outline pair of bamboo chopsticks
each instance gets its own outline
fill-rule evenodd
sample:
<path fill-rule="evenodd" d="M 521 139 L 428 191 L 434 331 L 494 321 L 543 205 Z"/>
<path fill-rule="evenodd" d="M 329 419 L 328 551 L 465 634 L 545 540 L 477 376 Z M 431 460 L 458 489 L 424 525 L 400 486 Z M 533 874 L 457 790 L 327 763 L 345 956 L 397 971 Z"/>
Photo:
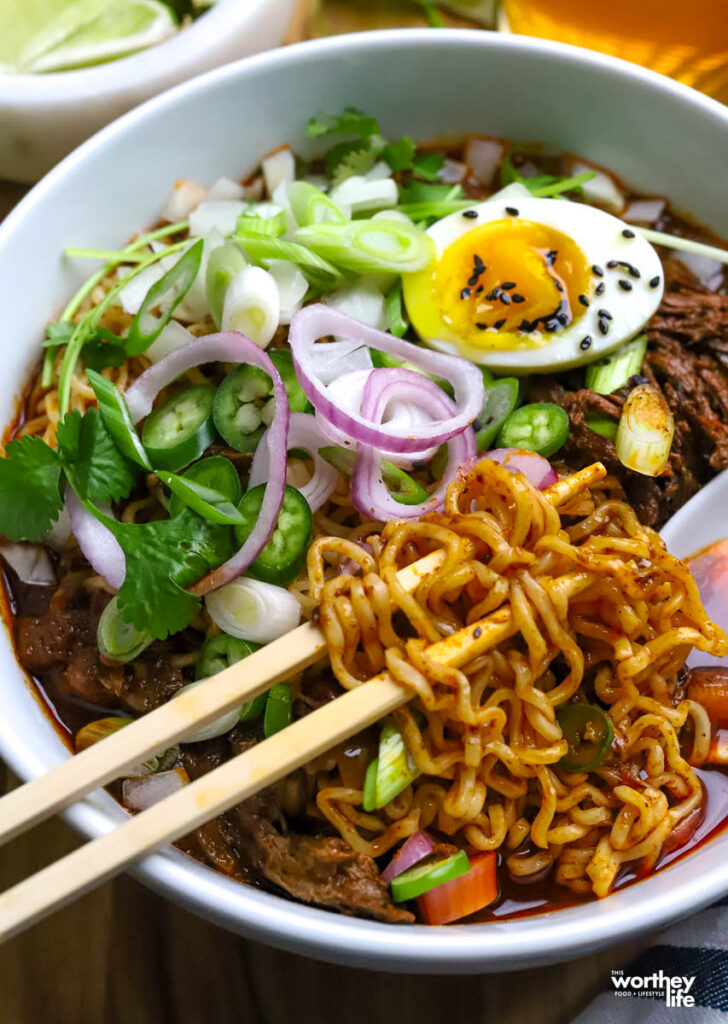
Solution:
<path fill-rule="evenodd" d="M 114 875 L 133 862 L 189 832 L 292 771 L 406 703 L 410 695 L 384 672 L 294 723 L 107 833 L 87 844 L 0 895 L 0 940 L 10 937 Z M 324 657 L 327 648 L 320 627 L 309 621 L 196 688 L 185 693 L 0 799 L 0 843 L 8 840 L 118 776 L 127 769 Z M 429 656 L 448 666 L 462 666 L 512 635 L 516 630 L 508 609 L 501 609 L 427 648 Z M 543 493 L 557 507 L 606 474 L 598 463 L 554 484 Z M 442 551 L 436 551 L 398 573 L 398 580 L 409 593 L 442 563 Z M 577 572 L 561 578 L 565 593 L 571 597 L 586 585 L 587 574 Z"/>

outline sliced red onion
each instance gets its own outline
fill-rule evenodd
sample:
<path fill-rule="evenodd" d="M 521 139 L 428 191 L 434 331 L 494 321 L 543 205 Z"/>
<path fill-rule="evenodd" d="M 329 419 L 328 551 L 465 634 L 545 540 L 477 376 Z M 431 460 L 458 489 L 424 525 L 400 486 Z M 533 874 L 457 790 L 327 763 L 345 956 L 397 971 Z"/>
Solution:
<path fill-rule="evenodd" d="M 496 171 L 500 164 L 505 149 L 504 144 L 492 139 L 470 138 L 465 146 L 464 159 L 471 167 L 475 178 L 483 185 L 487 187 L 491 185 Z"/>
<path fill-rule="evenodd" d="M 379 520 L 418 518 L 427 513 L 442 508 L 448 484 L 454 479 L 460 465 L 474 456 L 477 450 L 474 432 L 468 427 L 449 439 L 447 463 L 442 478 L 435 489 L 424 502 L 414 505 L 406 505 L 399 502 L 388 492 L 381 475 L 382 452 L 363 445 L 358 446 L 351 486 L 352 504 L 363 514 Z M 379 423 L 387 405 L 394 401 L 419 401 L 421 407 L 435 416 L 445 417 L 454 411 L 455 404 L 435 383 L 412 370 L 384 368 L 371 371 L 365 387 L 361 413 L 374 423 Z"/>
<path fill-rule="evenodd" d="M 0 554 L 4 560 L 22 583 L 30 585 L 53 585 L 56 581 L 55 572 L 46 548 L 42 544 L 25 542 L 6 542 L 0 548 Z"/>
<path fill-rule="evenodd" d="M 425 447 L 438 446 L 462 431 L 475 419 L 482 407 L 484 389 L 481 371 L 475 365 L 460 357 L 434 352 L 362 324 L 340 312 L 320 304 L 313 304 L 299 311 L 292 320 L 289 339 L 299 383 L 319 414 L 355 441 L 389 452 L 416 453 Z M 411 362 L 426 372 L 443 377 L 453 385 L 456 404 L 449 407 L 449 413 L 418 428 L 416 435 L 406 427 L 385 426 L 366 419 L 364 415 L 343 411 L 331 398 L 326 387 L 316 373 L 313 352 L 317 340 L 331 335 L 358 339 L 363 344 Z"/>
<path fill-rule="evenodd" d="M 542 490 L 558 482 L 558 477 L 548 460 L 534 452 L 512 448 L 501 448 L 487 451 L 480 457 L 490 459 L 499 463 L 514 474 L 522 472 L 536 488 Z"/>
<path fill-rule="evenodd" d="M 318 449 L 326 445 L 327 440 L 321 432 L 314 416 L 303 413 L 291 413 L 287 446 L 288 450 L 301 448 L 310 454 L 314 463 L 314 475 L 303 487 L 297 489 L 306 499 L 313 512 L 321 507 L 335 489 L 338 479 L 338 472 L 318 454 Z M 269 479 L 271 460 L 270 449 L 263 438 L 256 451 L 252 464 L 249 482 L 251 488 Z"/>
<path fill-rule="evenodd" d="M 402 846 L 395 854 L 389 864 L 381 874 L 382 881 L 388 884 L 396 877 L 432 853 L 435 847 L 435 842 L 427 833 L 420 831 L 408 837 Z"/>
<path fill-rule="evenodd" d="M 236 332 L 225 332 L 200 338 L 172 352 L 142 374 L 125 394 L 132 418 L 135 423 L 148 414 L 158 393 L 183 373 L 195 366 L 212 362 L 246 363 L 254 365 L 265 371 L 273 381 L 276 410 L 274 419 L 259 446 L 259 451 L 265 444 L 270 466 L 270 474 L 256 525 L 245 542 L 235 555 L 201 580 L 190 590 L 197 594 L 205 594 L 222 586 L 241 575 L 257 557 L 273 533 L 283 501 L 286 469 L 286 458 L 290 413 L 286 392 L 279 373 L 266 353 L 251 340 Z"/>
<path fill-rule="evenodd" d="M 170 770 L 138 778 L 125 779 L 122 785 L 122 802 L 126 808 L 134 812 L 141 812 L 179 791 L 190 781 L 184 769 L 175 768 Z"/>
<path fill-rule="evenodd" d="M 122 548 L 109 529 L 87 510 L 71 488 L 67 485 L 65 493 L 65 506 L 69 514 L 72 531 L 85 558 L 96 572 L 103 577 L 115 589 L 119 589 L 124 582 L 126 571 L 125 557 Z"/>

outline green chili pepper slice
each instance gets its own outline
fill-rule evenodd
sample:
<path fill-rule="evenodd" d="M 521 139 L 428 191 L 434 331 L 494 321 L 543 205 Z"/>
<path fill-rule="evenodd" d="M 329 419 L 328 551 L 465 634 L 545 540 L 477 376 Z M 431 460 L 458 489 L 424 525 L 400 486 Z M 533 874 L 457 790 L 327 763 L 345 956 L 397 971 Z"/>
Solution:
<path fill-rule="evenodd" d="M 385 352 L 375 349 L 370 349 L 372 363 L 375 368 L 403 368 L 421 374 L 430 379 L 451 397 L 454 395 L 453 388 L 449 381 L 439 376 L 427 373 L 419 367 L 414 364 Z"/>
<path fill-rule="evenodd" d="M 267 696 L 264 717 L 264 734 L 266 738 L 271 736 L 288 726 L 291 722 L 292 716 L 293 690 L 289 683 L 281 683 L 273 686 Z"/>
<path fill-rule="evenodd" d="M 216 390 L 208 385 L 195 385 L 183 389 L 158 408 L 153 410 L 146 419 L 142 432 L 142 440 L 147 453 L 155 468 L 177 471 L 200 457 L 215 438 L 215 432 L 212 413 Z"/>
<path fill-rule="evenodd" d="M 408 505 L 419 504 L 427 499 L 429 495 L 425 488 L 403 470 L 387 461 L 383 461 L 380 466 L 383 481 L 391 496 L 400 503 Z M 354 452 L 339 446 L 325 446 L 319 449 L 319 455 L 343 475 L 349 477 L 353 474 L 355 457 Z"/>
<path fill-rule="evenodd" d="M 300 385 L 296 376 L 292 354 L 288 349 L 273 349 L 268 351 L 268 355 L 281 376 L 288 398 L 291 413 L 313 413 L 314 409 Z"/>
<path fill-rule="evenodd" d="M 561 707 L 557 712 L 557 719 L 569 748 L 567 753 L 559 760 L 559 764 L 566 772 L 580 772 L 591 771 L 603 763 L 609 753 L 614 735 L 614 731 L 611 719 L 599 706 L 583 703 L 571 703 Z"/>
<path fill-rule="evenodd" d="M 231 526 L 240 524 L 243 520 L 240 513 L 234 504 L 227 500 L 224 494 L 214 489 L 197 483 L 193 480 L 164 470 L 157 470 L 157 474 L 162 482 L 171 490 L 173 494 L 202 518 L 214 524 Z"/>
<path fill-rule="evenodd" d="M 491 383 L 485 382 L 485 389 L 483 405 L 474 425 L 478 452 L 485 452 L 492 448 L 499 431 L 507 418 L 517 407 L 519 396 L 519 386 L 517 378 L 503 378 Z"/>
<path fill-rule="evenodd" d="M 521 407 L 510 414 L 503 423 L 497 437 L 497 447 L 514 448 L 529 450 L 548 458 L 557 452 L 567 440 L 569 431 L 569 418 L 565 411 L 559 406 L 553 403 L 533 403 Z"/>
<path fill-rule="evenodd" d="M 253 642 L 223 634 L 206 638 L 199 654 L 196 669 L 196 680 L 202 680 L 218 674 L 254 652 L 260 645 Z M 239 721 L 250 721 L 261 717 L 265 709 L 268 695 L 264 693 L 241 706 Z"/>
<path fill-rule="evenodd" d="M 313 533 L 313 519 L 310 507 L 304 496 L 292 486 L 286 484 L 282 506 L 274 533 L 259 556 L 250 566 L 250 572 L 260 580 L 283 587 L 296 578 L 304 564 Z M 243 545 L 252 531 L 260 512 L 266 485 L 261 484 L 246 492 L 238 506 L 244 521 L 242 525 L 235 527 L 235 536 L 239 546 Z"/>
<path fill-rule="evenodd" d="M 240 480 L 237 470 L 231 461 L 225 457 L 216 455 L 198 461 L 189 466 L 181 478 L 216 492 L 223 497 L 219 499 L 237 506 L 242 495 Z M 173 492 L 169 505 L 169 513 L 171 517 L 176 516 L 187 503 Z"/>
<path fill-rule="evenodd" d="M 390 884 L 393 899 L 397 902 L 405 902 L 415 898 L 443 883 L 450 881 L 467 873 L 470 869 L 469 858 L 464 850 L 460 850 L 457 854 L 443 860 L 428 864 L 415 866 L 393 878 Z"/>
<path fill-rule="evenodd" d="M 148 349 L 168 323 L 175 309 L 182 301 L 199 273 L 203 250 L 203 240 L 199 238 L 181 257 L 162 278 L 153 284 L 144 299 L 129 329 L 125 345 L 127 357 L 139 355 Z M 162 315 L 158 316 L 152 311 L 158 307 Z"/>
<path fill-rule="evenodd" d="M 275 403 L 271 378 L 260 368 L 249 365 L 242 365 L 237 367 L 224 379 L 215 396 L 213 411 L 214 422 L 218 432 L 230 447 L 243 452 L 254 452 L 265 430 L 273 420 L 275 413 Z"/>

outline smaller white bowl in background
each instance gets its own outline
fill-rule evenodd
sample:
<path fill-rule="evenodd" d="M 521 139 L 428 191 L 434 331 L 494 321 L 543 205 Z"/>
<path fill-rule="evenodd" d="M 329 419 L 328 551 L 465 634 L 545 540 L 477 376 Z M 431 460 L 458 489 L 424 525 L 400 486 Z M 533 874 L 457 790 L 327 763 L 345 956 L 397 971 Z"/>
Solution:
<path fill-rule="evenodd" d="M 166 89 L 210 69 L 282 44 L 296 0 L 218 0 L 217 4 L 171 38 L 134 55 L 90 68 L 47 74 L 0 74 L 0 178 L 31 184 L 89 136 L 121 114 Z M 194 144 L 195 126 L 190 124 L 190 143 Z"/>

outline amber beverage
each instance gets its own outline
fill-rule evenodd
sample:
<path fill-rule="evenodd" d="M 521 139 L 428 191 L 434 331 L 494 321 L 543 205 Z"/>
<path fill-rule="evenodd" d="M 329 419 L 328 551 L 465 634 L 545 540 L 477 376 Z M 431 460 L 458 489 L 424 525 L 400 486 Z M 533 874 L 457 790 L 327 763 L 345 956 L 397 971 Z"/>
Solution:
<path fill-rule="evenodd" d="M 573 44 L 621 57 L 673 77 L 728 104 L 728 0 L 504 0 L 502 10 L 507 26 L 514 32 Z"/>

